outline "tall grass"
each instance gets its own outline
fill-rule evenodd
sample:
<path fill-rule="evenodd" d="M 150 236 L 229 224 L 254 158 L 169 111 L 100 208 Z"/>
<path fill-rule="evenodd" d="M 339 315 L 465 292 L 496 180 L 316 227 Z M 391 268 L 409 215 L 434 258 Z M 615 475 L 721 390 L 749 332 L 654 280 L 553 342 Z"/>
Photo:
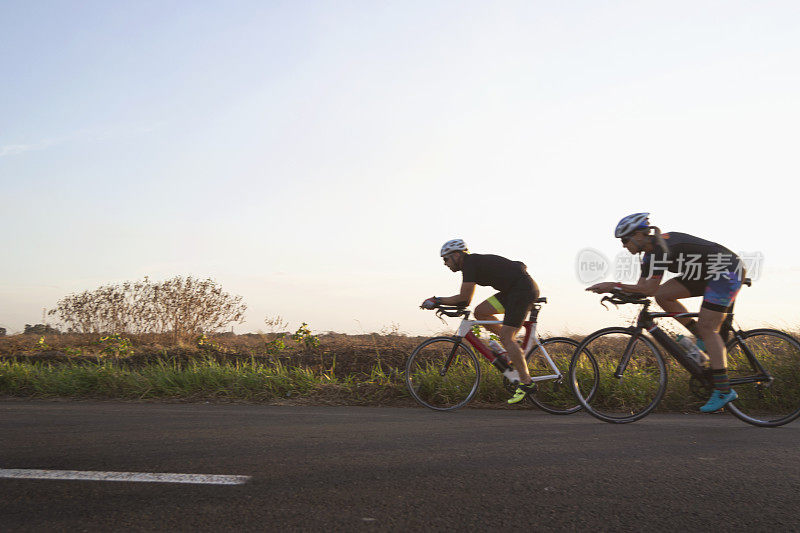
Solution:
<path fill-rule="evenodd" d="M 419 339 L 364 337 L 354 340 L 328 334 L 322 337 L 323 345 L 306 353 L 295 352 L 285 357 L 241 354 L 222 360 L 219 353 L 205 354 L 199 350 L 184 356 L 155 356 L 143 358 L 61 358 L 56 361 L 29 359 L 24 356 L 0 359 L 0 395 L 33 398 L 91 398 L 200 400 L 321 403 L 357 405 L 415 405 L 405 387 L 403 371 L 406 359 Z M 652 385 L 648 374 L 652 369 L 643 361 L 635 360 L 628 369 L 625 380 L 616 381 L 611 376 L 622 349 L 617 342 L 593 347 L 601 372 L 599 401 L 607 402 L 606 407 L 620 409 L 646 402 Z M 800 404 L 800 354 L 777 345 L 757 355 L 777 379 L 766 395 L 774 400 L 777 409 Z M 695 412 L 704 400 L 690 394 L 688 374 L 670 357 L 667 361 L 669 381 L 666 394 L 658 409 L 663 412 Z M 473 406 L 504 405 L 510 394 L 497 370 L 480 357 L 482 380 Z M 446 377 L 452 390 L 459 391 L 469 384 L 472 372 L 452 372 Z M 729 354 L 729 373 L 734 377 L 750 373 L 735 350 Z M 738 391 L 743 400 L 764 405 L 763 394 L 748 401 L 749 388 L 742 386 Z M 560 403 L 572 400 L 562 396 L 570 390 L 568 386 L 546 400 Z M 441 380 L 434 371 L 430 376 L 430 387 L 437 388 Z M 379 347 L 381 351 L 380 360 L 374 356 Z M 643 379 L 637 381 L 637 370 Z M 254 337 L 253 342 L 264 342 Z"/>
<path fill-rule="evenodd" d="M 290 398 L 316 398 L 324 402 L 339 401 L 346 403 L 363 404 L 395 398 L 399 400 L 408 397 L 398 380 L 385 373 L 376 372 L 371 375 L 338 378 L 331 373 L 313 370 L 307 367 L 289 366 L 279 362 L 264 364 L 253 360 L 221 363 L 212 359 L 187 362 L 161 360 L 154 364 L 133 368 L 111 361 L 96 363 L 63 363 L 0 361 L 0 394 L 19 397 L 119 398 L 124 399 L 178 399 L 195 400 L 208 399 L 258 401 L 283 400 Z"/>

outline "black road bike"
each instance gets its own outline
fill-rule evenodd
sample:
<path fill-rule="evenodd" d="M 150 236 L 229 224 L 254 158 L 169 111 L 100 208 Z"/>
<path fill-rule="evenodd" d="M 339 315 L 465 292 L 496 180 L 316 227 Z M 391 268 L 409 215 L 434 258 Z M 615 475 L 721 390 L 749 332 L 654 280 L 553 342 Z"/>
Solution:
<path fill-rule="evenodd" d="M 612 327 L 599 330 L 586 337 L 575 351 L 570 366 L 570 383 L 579 402 L 592 416 L 609 423 L 629 423 L 643 418 L 655 409 L 665 394 L 667 383 L 667 368 L 660 347 L 673 357 L 690 374 L 689 389 L 699 400 L 706 400 L 712 391 L 712 371 L 697 364 L 673 338 L 655 324 L 655 318 L 698 317 L 697 313 L 650 312 L 651 299 L 639 295 L 616 291 L 600 300 L 616 305 L 633 304 L 642 306 L 636 324 L 630 327 Z M 775 427 L 789 423 L 800 416 L 800 343 L 790 335 L 774 329 L 757 329 L 745 331 L 733 328 L 733 314 L 729 312 L 719 331 L 726 343 L 728 371 L 732 387 L 738 393 L 738 399 L 724 407 L 741 420 L 758 426 Z M 584 361 L 587 352 L 593 356 L 593 362 Z M 592 368 L 597 368 L 600 375 L 594 377 Z M 743 284 L 751 285 L 747 278 Z"/>

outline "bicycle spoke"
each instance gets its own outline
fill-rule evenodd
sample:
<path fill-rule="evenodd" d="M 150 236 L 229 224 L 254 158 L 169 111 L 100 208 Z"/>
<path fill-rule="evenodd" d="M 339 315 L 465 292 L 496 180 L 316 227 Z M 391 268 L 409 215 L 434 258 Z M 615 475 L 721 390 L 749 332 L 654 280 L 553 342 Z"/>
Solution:
<path fill-rule="evenodd" d="M 559 378 L 537 381 L 536 392 L 529 397 L 532 402 L 544 411 L 554 414 L 571 414 L 581 409 L 581 405 L 576 398 L 569 383 L 569 365 L 573 355 L 579 343 L 567 338 L 554 338 L 545 340 L 541 346 L 535 346 L 529 353 L 527 357 L 530 373 L 533 378 L 562 374 Z M 587 352 L 586 356 L 590 366 L 593 362 L 593 358 Z M 545 352 L 557 369 L 552 368 L 546 358 Z"/>
<path fill-rule="evenodd" d="M 728 374 L 731 378 L 732 386 L 738 395 L 738 399 L 728 407 L 734 415 L 749 423 L 764 426 L 776 426 L 785 424 L 800 416 L 800 344 L 788 334 L 774 330 L 762 329 L 743 333 L 743 346 L 736 341 L 730 342 L 727 356 Z"/>
<path fill-rule="evenodd" d="M 458 344 L 450 337 L 439 337 L 425 342 L 415 349 L 406 364 L 406 385 L 412 397 L 421 404 L 434 410 L 446 410 L 457 409 L 470 401 L 477 391 L 480 378 L 480 368 L 474 353 L 462 343 Z"/>
<path fill-rule="evenodd" d="M 607 328 L 588 336 L 581 344 L 581 349 L 590 352 L 597 364 L 593 367 L 583 351 L 574 355 L 570 369 L 570 377 L 574 392 L 583 406 L 590 414 L 604 421 L 618 423 L 632 422 L 645 416 L 657 406 L 663 396 L 666 386 L 667 372 L 663 360 L 654 344 L 647 338 L 641 337 L 633 344 L 631 332 L 624 328 Z M 590 394 L 596 385 L 594 396 Z"/>

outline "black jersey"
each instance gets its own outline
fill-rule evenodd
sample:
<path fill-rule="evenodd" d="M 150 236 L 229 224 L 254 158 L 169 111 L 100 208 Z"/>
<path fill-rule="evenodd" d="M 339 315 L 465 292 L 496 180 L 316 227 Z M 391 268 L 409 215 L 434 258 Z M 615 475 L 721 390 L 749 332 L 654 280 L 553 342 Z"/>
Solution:
<path fill-rule="evenodd" d="M 653 252 L 644 254 L 641 266 L 641 277 L 648 278 L 662 276 L 667 270 L 689 279 L 709 279 L 720 273 L 737 271 L 741 267 L 739 257 L 727 248 L 717 243 L 709 241 L 685 233 L 672 232 L 661 234 L 667 246 L 665 250 L 657 245 Z"/>
<path fill-rule="evenodd" d="M 528 277 L 526 265 L 522 262 L 510 260 L 500 256 L 488 254 L 465 254 L 462 268 L 463 282 L 473 282 L 483 286 L 490 286 L 500 292 L 509 291 L 522 277 Z"/>

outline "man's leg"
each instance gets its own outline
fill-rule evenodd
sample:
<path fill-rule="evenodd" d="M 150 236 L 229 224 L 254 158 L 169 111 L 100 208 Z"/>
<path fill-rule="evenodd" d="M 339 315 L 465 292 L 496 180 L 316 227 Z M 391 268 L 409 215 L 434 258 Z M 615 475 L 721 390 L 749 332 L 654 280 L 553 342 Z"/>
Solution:
<path fill-rule="evenodd" d="M 497 320 L 496 314 L 503 314 L 505 310 L 502 305 L 495 296 L 493 296 L 483 302 L 476 307 L 474 311 L 474 317 L 478 320 L 486 321 Z M 501 324 L 493 324 L 491 325 L 483 325 L 487 330 L 499 336 L 501 332 Z"/>
<path fill-rule="evenodd" d="M 498 325 L 483 325 L 498 336 L 520 378 L 520 383 L 523 388 L 518 387 L 514 395 L 508 402 L 512 404 L 522 401 L 530 391 L 527 387 L 532 385 L 532 380 L 522 350 L 516 342 L 516 337 L 521 325 L 497 324 Z M 512 301 L 511 318 L 507 313 L 505 307 L 498 298 L 499 294 L 488 299 L 475 308 L 474 317 L 479 320 L 496 320 L 495 313 L 505 314 L 505 321 L 509 319 L 521 321 L 518 315 L 521 310 L 524 317 L 524 304 L 521 308 L 516 301 Z"/>
<path fill-rule="evenodd" d="M 520 328 L 506 325 L 496 324 L 491 324 L 482 326 L 498 336 L 509 357 L 515 368 L 519 373 L 521 382 L 527 384 L 531 383 L 531 378 L 521 349 L 515 340 Z M 481 320 L 497 320 L 495 313 L 505 313 L 505 309 L 495 297 L 492 297 L 483 302 L 475 308 L 474 314 L 476 319 Z"/>
<path fill-rule="evenodd" d="M 506 311 L 500 333 L 500 339 L 506 349 L 515 368 L 519 373 L 520 381 L 514 394 L 508 401 L 509 404 L 519 403 L 535 390 L 535 385 L 530 375 L 527 363 L 522 350 L 516 342 L 516 336 L 523 324 L 526 313 L 530 310 L 536 297 L 534 292 L 509 293 L 505 303 Z"/>
<path fill-rule="evenodd" d="M 502 344 L 506 350 L 515 368 L 519 373 L 521 383 L 529 385 L 532 381 L 527 364 L 525 360 L 522 350 L 516 341 L 517 334 L 520 328 L 507 325 L 501 325 L 499 336 Z"/>

